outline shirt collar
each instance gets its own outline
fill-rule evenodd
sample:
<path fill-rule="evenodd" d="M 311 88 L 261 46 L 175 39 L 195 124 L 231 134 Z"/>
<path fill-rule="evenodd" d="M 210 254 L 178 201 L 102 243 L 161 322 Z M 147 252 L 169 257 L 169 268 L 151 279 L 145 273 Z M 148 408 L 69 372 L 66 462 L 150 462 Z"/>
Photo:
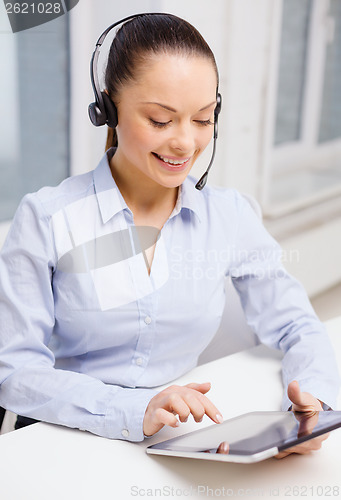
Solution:
<path fill-rule="evenodd" d="M 94 171 L 93 175 L 94 181 L 94 187 L 103 223 L 105 223 L 118 213 L 126 209 L 131 212 L 118 188 L 118 187 L 112 175 L 110 167 L 110 161 L 115 152 L 115 148 L 109 148 L 106 152 L 98 165 Z M 202 220 L 203 198 L 203 194 L 195 188 L 196 179 L 189 175 L 180 187 L 175 207 L 170 217 L 172 217 L 180 213 L 182 209 L 187 209 L 193 212 L 198 218 L 200 222 Z"/>
<path fill-rule="evenodd" d="M 179 203 L 179 211 L 184 208 L 189 210 L 195 214 L 198 218 L 199 222 L 201 222 L 203 218 L 203 212 L 204 204 L 203 206 L 204 198 L 204 193 L 203 193 L 195 188 L 195 184 L 197 183 L 197 179 L 189 175 L 188 175 L 183 183 L 180 187 L 177 203 L 174 209 L 174 211 Z"/>
<path fill-rule="evenodd" d="M 131 212 L 119 190 L 111 172 L 110 165 L 110 161 L 115 151 L 115 148 L 110 148 L 104 155 L 93 174 L 94 182 L 94 187 L 103 223 L 105 223 L 118 213 L 126 209 Z"/>

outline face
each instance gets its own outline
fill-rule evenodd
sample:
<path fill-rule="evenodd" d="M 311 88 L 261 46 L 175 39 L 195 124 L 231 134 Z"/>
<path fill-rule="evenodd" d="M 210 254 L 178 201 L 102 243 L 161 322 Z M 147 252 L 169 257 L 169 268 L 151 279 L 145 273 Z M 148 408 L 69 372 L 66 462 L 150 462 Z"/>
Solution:
<path fill-rule="evenodd" d="M 169 188 L 179 186 L 187 176 L 196 160 L 209 143 L 213 135 L 214 111 L 216 104 L 216 92 L 217 80 L 212 62 L 204 57 L 171 55 L 155 55 L 148 62 L 135 80 L 124 85 L 117 96 L 118 122 L 117 130 L 118 148 L 114 157 L 114 164 L 144 181 L 150 181 Z"/>

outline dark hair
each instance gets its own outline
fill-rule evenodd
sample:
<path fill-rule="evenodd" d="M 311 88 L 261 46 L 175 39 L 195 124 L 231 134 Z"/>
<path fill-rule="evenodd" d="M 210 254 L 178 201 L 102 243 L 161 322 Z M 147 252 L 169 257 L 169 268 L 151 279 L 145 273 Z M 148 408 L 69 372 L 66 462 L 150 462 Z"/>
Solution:
<path fill-rule="evenodd" d="M 202 56 L 210 59 L 216 73 L 218 86 L 218 72 L 216 62 L 212 51 L 200 33 L 188 22 L 176 16 L 169 14 L 147 14 L 129 20 L 119 28 L 113 41 L 109 52 L 105 74 L 105 85 L 113 102 L 116 103 L 119 90 L 124 83 L 137 77 L 138 70 L 143 67 L 142 63 L 151 53 L 156 54 L 161 53 L 159 52 Z M 117 138 L 115 129 L 108 128 L 106 149 L 112 146 L 117 146 Z"/>

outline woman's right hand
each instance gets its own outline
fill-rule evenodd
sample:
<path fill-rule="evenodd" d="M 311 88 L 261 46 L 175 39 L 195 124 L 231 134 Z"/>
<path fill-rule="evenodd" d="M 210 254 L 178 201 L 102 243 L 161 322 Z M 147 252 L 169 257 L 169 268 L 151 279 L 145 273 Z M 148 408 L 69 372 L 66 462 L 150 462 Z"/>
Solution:
<path fill-rule="evenodd" d="M 149 403 L 146 410 L 143 423 L 143 431 L 145 436 L 151 436 L 160 430 L 164 425 L 168 425 L 172 427 L 178 427 L 180 423 L 187 421 L 189 415 L 192 414 L 195 421 L 200 422 L 205 414 L 217 423 L 221 423 L 223 419 L 222 415 L 212 402 L 204 395 L 210 390 L 212 384 L 208 383 L 191 383 L 184 386 L 173 385 L 163 390 L 152 398 Z M 176 415 L 180 416 L 178 420 Z"/>

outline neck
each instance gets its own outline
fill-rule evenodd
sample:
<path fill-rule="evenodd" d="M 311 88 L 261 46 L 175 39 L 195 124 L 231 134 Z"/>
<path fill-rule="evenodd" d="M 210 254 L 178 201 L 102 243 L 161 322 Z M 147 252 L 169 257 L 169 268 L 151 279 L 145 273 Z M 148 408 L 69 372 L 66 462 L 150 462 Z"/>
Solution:
<path fill-rule="evenodd" d="M 178 194 L 178 187 L 167 188 L 157 183 L 145 175 L 138 169 L 133 166 L 129 166 L 120 160 L 119 155 L 115 154 L 110 161 L 110 168 L 114 179 L 125 201 L 134 214 L 148 214 L 168 209 L 171 212 L 175 206 Z"/>

